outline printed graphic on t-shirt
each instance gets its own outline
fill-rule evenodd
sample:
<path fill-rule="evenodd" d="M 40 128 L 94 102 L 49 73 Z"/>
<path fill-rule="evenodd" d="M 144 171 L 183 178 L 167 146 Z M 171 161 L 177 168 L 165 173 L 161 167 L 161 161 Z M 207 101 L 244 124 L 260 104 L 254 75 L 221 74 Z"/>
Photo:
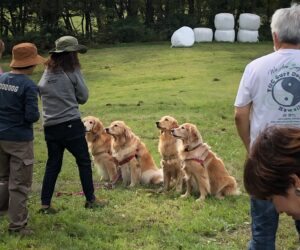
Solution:
<path fill-rule="evenodd" d="M 12 92 L 17 92 L 19 88 L 18 86 L 8 84 L 0 83 L 0 90 L 2 90 Z"/>
<path fill-rule="evenodd" d="M 278 105 L 277 110 L 283 114 L 277 121 L 272 121 L 272 123 L 280 124 L 281 123 L 290 124 L 299 123 L 300 119 L 300 67 L 295 64 L 291 63 L 289 64 L 284 64 L 277 68 L 273 68 L 269 73 L 272 75 L 267 91 L 271 96 L 274 102 Z"/>

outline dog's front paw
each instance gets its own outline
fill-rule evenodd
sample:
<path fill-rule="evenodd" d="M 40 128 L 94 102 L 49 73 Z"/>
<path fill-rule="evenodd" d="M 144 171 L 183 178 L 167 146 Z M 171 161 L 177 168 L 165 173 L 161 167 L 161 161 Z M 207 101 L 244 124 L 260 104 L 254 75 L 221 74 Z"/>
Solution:
<path fill-rule="evenodd" d="M 132 188 L 136 186 L 136 184 L 134 183 L 132 183 L 127 187 Z"/>
<path fill-rule="evenodd" d="M 196 198 L 196 202 L 202 202 L 206 199 L 205 198 L 204 196 L 200 196 L 197 200 Z"/>
<path fill-rule="evenodd" d="M 189 197 L 191 195 L 187 193 L 184 194 L 179 197 L 184 199 Z"/>
<path fill-rule="evenodd" d="M 224 195 L 218 194 L 215 196 L 217 199 L 223 200 L 225 197 Z"/>

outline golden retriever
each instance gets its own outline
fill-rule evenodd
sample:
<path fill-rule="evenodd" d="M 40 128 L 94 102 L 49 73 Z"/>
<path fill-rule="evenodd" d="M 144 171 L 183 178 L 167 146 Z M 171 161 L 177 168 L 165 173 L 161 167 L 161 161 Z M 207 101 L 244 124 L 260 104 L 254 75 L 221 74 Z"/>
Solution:
<path fill-rule="evenodd" d="M 196 200 L 199 201 L 204 200 L 207 194 L 211 194 L 221 199 L 228 195 L 237 195 L 239 192 L 237 187 L 237 183 L 234 177 L 230 176 L 224 165 L 223 161 L 212 152 L 207 144 L 203 143 L 201 135 L 196 126 L 189 123 L 185 123 L 174 129 L 172 131 L 173 136 L 181 140 L 182 144 L 179 150 L 179 154 L 183 164 L 183 169 L 187 183 L 187 188 L 186 193 L 181 197 L 186 197 L 190 195 L 193 188 L 200 192 L 200 197 Z"/>
<path fill-rule="evenodd" d="M 101 121 L 97 118 L 93 116 L 88 116 L 83 118 L 83 122 L 85 127 L 86 133 L 86 142 L 87 140 L 89 150 L 93 158 L 94 163 L 97 168 L 98 173 L 102 176 L 105 181 L 115 182 L 118 177 L 117 165 L 115 160 L 112 156 L 111 149 L 111 137 L 105 132 L 104 127 Z"/>
<path fill-rule="evenodd" d="M 163 116 L 160 120 L 156 122 L 156 126 L 160 131 L 160 135 L 159 139 L 158 150 L 162 158 L 160 163 L 163 170 L 164 184 L 164 190 L 167 191 L 171 188 L 171 183 L 175 184 L 176 191 L 182 193 L 183 178 L 183 174 L 181 166 L 181 161 L 179 158 L 178 149 L 178 145 L 177 145 L 180 141 L 175 138 L 171 133 L 172 129 L 176 128 L 178 127 L 178 123 L 176 119 L 170 116 Z"/>
<path fill-rule="evenodd" d="M 123 121 L 113 121 L 110 126 L 105 129 L 106 133 L 110 134 L 113 138 L 112 143 L 112 153 L 118 162 L 122 175 L 123 183 L 125 186 L 129 185 L 132 187 L 138 184 L 162 184 L 163 178 L 162 171 L 156 167 L 155 163 L 152 157 L 147 149 L 145 145 L 132 131 Z"/>

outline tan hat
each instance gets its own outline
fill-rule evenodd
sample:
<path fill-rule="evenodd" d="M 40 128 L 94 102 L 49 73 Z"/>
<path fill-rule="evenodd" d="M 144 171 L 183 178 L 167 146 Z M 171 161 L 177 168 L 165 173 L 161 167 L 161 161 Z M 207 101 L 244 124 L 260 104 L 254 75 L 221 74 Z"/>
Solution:
<path fill-rule="evenodd" d="M 63 36 L 56 40 L 55 43 L 56 47 L 48 52 L 51 54 L 53 53 L 72 52 L 86 53 L 87 51 L 87 47 L 83 45 L 78 44 L 78 40 L 75 37 L 71 36 Z"/>
<path fill-rule="evenodd" d="M 34 44 L 30 43 L 21 43 L 19 44 L 14 46 L 12 52 L 12 56 L 13 56 L 12 60 L 10 64 L 10 67 L 15 68 L 22 68 L 39 64 L 45 63 L 46 59 L 38 55 L 36 46 Z"/>

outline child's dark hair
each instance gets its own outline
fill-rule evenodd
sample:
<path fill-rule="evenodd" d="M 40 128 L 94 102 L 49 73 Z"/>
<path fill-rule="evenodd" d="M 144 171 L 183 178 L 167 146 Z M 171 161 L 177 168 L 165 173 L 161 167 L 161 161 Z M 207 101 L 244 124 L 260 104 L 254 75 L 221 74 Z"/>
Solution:
<path fill-rule="evenodd" d="M 254 197 L 261 199 L 267 199 L 274 195 L 287 195 L 287 190 L 295 183 L 291 175 L 296 175 L 300 177 L 300 128 L 288 126 L 285 127 L 274 126 L 266 128 L 257 138 L 251 150 L 249 157 L 246 161 L 244 171 L 244 185 L 247 192 Z"/>

